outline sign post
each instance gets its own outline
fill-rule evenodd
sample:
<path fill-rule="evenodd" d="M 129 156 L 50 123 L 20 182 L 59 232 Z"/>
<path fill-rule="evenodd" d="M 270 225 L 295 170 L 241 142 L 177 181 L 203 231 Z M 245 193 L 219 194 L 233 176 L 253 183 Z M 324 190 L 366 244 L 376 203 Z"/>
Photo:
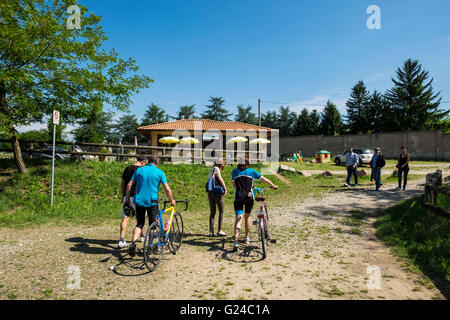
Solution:
<path fill-rule="evenodd" d="M 54 110 L 53 113 L 53 139 L 52 158 L 52 167 L 51 186 L 51 207 L 53 204 L 54 184 L 54 172 L 55 154 L 55 150 L 56 130 L 56 125 L 59 125 L 60 121 L 60 115 L 59 111 Z"/>

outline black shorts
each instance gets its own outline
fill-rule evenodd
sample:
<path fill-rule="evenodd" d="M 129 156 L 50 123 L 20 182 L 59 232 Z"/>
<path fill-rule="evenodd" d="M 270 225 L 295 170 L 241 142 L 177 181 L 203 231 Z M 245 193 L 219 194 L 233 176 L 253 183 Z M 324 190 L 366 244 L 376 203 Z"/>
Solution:
<path fill-rule="evenodd" d="M 144 227 L 145 223 L 145 216 L 147 212 L 147 214 L 149 222 L 149 226 L 154 222 L 155 222 L 159 212 L 158 206 L 146 207 L 141 207 L 137 205 L 136 206 L 136 215 L 137 223 L 136 227 L 140 228 L 141 229 Z"/>
<path fill-rule="evenodd" d="M 242 200 L 235 200 L 234 203 L 234 207 L 236 216 L 240 216 L 244 214 L 244 206 L 245 208 L 245 212 L 246 214 L 250 214 L 254 204 L 254 199 L 252 198 L 248 198 L 250 199 Z"/>

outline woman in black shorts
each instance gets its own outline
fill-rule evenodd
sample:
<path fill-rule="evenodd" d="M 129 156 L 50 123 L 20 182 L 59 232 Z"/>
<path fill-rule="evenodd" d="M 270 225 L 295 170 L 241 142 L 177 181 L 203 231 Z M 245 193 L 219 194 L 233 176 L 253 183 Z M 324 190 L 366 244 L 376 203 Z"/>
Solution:
<path fill-rule="evenodd" d="M 407 151 L 405 146 L 401 147 L 401 152 L 398 159 L 398 165 L 397 163 L 398 173 L 398 188 L 395 190 L 401 190 L 402 182 L 402 175 L 404 178 L 403 187 L 403 191 L 406 191 L 407 179 L 409 171 L 410 154 Z"/>

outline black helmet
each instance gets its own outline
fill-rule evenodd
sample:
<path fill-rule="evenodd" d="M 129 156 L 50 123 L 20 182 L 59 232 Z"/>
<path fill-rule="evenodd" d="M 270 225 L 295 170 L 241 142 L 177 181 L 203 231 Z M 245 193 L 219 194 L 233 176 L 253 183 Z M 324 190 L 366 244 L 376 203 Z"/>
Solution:
<path fill-rule="evenodd" d="M 134 217 L 135 215 L 135 209 L 130 205 L 128 205 L 124 204 L 123 207 L 124 213 L 126 217 Z"/>

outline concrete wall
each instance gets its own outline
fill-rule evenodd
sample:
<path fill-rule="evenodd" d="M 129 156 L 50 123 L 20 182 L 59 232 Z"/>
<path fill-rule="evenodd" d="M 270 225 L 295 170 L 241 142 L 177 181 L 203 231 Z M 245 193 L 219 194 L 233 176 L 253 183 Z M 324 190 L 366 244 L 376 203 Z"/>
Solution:
<path fill-rule="evenodd" d="M 304 155 L 309 157 L 314 155 L 318 150 L 323 149 L 330 151 L 333 156 L 340 154 L 349 147 L 360 148 L 368 148 L 373 149 L 378 146 L 380 147 L 387 158 L 397 158 L 402 145 L 406 146 L 413 159 L 420 160 L 427 160 L 450 161 L 450 135 L 442 134 L 442 131 L 416 131 L 412 132 L 382 133 L 358 135 L 346 135 L 337 137 L 327 136 L 280 137 L 280 154 L 285 155 L 289 155 L 300 150 Z"/>

